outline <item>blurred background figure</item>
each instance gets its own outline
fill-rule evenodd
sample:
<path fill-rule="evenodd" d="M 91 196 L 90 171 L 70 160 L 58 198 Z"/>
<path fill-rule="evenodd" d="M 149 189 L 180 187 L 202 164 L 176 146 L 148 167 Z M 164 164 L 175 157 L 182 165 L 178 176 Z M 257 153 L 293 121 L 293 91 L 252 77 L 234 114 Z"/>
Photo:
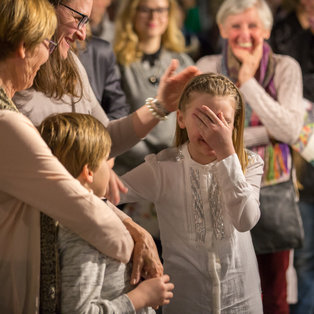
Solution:
<path fill-rule="evenodd" d="M 117 119 L 126 116 L 129 112 L 129 108 L 123 91 L 121 88 L 119 71 L 111 44 L 114 38 L 114 16 L 119 0 L 94 0 L 90 18 L 90 22 L 86 27 L 86 41 L 82 42 L 76 41 L 73 46 L 87 73 L 90 84 L 96 97 L 110 120 Z"/>
<path fill-rule="evenodd" d="M 178 8 L 175 0 L 125 0 L 121 2 L 121 7 L 116 20 L 116 32 L 114 44 L 114 49 L 121 74 L 121 84 L 132 112 L 136 111 L 139 105 L 145 103 L 146 98 L 156 95 L 161 77 L 173 58 L 179 61 L 179 71 L 194 63 L 185 52 L 185 41 L 177 23 Z M 173 145 L 176 117 L 175 113 L 171 113 L 140 142 L 130 150 L 116 159 L 115 170 L 121 175 L 143 162 L 146 155 L 152 153 L 156 153 L 165 148 Z M 132 217 L 136 221 L 151 233 L 155 239 L 159 239 L 159 233 L 155 209 L 150 202 L 127 204 L 124 208 Z"/>
<path fill-rule="evenodd" d="M 98 37 L 107 41 L 112 42 L 114 38 L 114 25 L 113 16 L 109 14 L 109 7 L 113 4 L 111 3 L 116 1 L 112 0 L 94 0 L 90 18 L 91 31 L 94 36 Z"/>
<path fill-rule="evenodd" d="M 200 43 L 199 36 L 202 30 L 201 23 L 199 8 L 196 0 L 178 0 L 179 9 L 181 10 L 181 16 L 179 16 L 178 21 L 180 29 L 182 30 L 185 38 L 186 51 L 195 61 L 199 57 L 200 47 Z"/>
<path fill-rule="evenodd" d="M 222 54 L 203 57 L 197 63 L 198 68 L 204 72 L 220 72 L 232 79 L 239 87 L 247 104 L 246 111 L 245 145 L 250 149 L 257 152 L 265 162 L 260 199 L 261 205 L 261 218 L 251 232 L 258 261 L 262 287 L 264 312 L 269 314 L 278 313 L 288 313 L 286 272 L 289 264 L 289 252 L 294 246 L 279 243 L 276 247 L 272 245 L 276 237 L 271 236 L 267 242 L 266 238 L 280 228 L 286 228 L 283 222 L 276 228 L 269 225 L 281 217 L 275 216 L 279 209 L 286 210 L 289 202 L 292 212 L 296 207 L 296 200 L 292 177 L 293 164 L 289 146 L 295 142 L 303 125 L 304 109 L 302 105 L 302 81 L 301 70 L 297 62 L 290 57 L 274 54 L 266 41 L 269 39 L 273 20 L 272 12 L 265 0 L 225 0 L 218 10 L 217 21 L 221 35 L 224 40 Z M 302 228 L 296 218 L 296 230 L 302 235 Z"/>
<path fill-rule="evenodd" d="M 274 26 L 271 37 L 271 43 L 275 52 L 292 56 L 300 63 L 303 77 L 303 89 L 304 97 L 313 103 L 314 101 L 314 0 L 286 1 L 282 4 L 281 11 L 286 15 L 281 14 L 280 18 Z M 298 182 L 299 182 L 300 203 L 299 204 L 303 222 L 304 230 L 304 244 L 302 248 L 295 250 L 294 265 L 297 272 L 298 282 L 298 303 L 290 306 L 291 313 L 314 314 L 314 207 L 314 195 L 313 191 L 314 181 L 314 168 L 301 157 L 296 154 L 295 156 Z"/>
<path fill-rule="evenodd" d="M 78 56 L 84 67 L 87 73 L 90 84 L 98 101 L 110 120 L 117 119 L 128 115 L 129 111 L 129 106 L 121 86 L 120 79 L 121 81 L 120 73 L 116 61 L 112 46 L 109 42 L 91 34 L 89 28 L 86 41 L 82 43 L 75 43 Z"/>

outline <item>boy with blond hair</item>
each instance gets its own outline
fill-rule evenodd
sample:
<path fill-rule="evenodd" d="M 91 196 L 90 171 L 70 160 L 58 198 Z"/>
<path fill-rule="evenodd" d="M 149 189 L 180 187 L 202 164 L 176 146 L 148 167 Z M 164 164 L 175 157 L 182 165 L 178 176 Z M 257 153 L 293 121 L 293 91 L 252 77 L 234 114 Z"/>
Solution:
<path fill-rule="evenodd" d="M 117 313 L 155 313 L 149 306 L 156 308 L 160 305 L 168 304 L 172 295 L 173 284 L 169 282 L 169 275 L 143 281 L 132 290 L 130 283 L 131 265 L 122 263 L 102 254 L 71 231 L 60 225 L 58 233 L 58 239 L 61 273 L 61 313 L 85 312 L 92 313 L 108 312 Z M 110 173 L 107 159 L 109 155 L 111 144 L 110 136 L 105 127 L 95 118 L 87 114 L 69 113 L 63 113 L 46 118 L 39 127 L 40 133 L 54 154 L 71 174 L 80 181 L 83 186 L 100 198 L 104 198 L 108 186 Z M 105 200 L 110 207 L 114 206 L 109 201 Z"/>

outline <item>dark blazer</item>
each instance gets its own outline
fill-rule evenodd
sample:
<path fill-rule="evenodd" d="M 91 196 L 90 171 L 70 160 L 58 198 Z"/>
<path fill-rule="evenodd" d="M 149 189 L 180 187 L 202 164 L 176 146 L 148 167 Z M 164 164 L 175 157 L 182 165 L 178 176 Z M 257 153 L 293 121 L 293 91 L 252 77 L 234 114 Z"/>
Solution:
<path fill-rule="evenodd" d="M 79 53 L 79 58 L 86 70 L 92 88 L 95 94 L 97 99 L 106 113 L 110 120 L 119 118 L 125 116 L 129 113 L 129 105 L 128 105 L 123 91 L 120 84 L 120 75 L 119 70 L 116 64 L 116 59 L 112 47 L 110 43 L 99 38 L 91 37 L 86 42 L 86 49 Z"/>

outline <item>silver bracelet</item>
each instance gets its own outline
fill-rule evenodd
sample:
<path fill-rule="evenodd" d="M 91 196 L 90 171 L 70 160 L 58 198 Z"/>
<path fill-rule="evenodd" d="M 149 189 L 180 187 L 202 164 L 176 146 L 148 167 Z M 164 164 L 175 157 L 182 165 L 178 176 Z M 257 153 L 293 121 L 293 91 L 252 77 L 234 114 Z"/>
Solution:
<path fill-rule="evenodd" d="M 152 98 L 150 97 L 145 100 L 145 104 L 148 108 L 149 110 L 152 114 L 154 116 L 160 120 L 165 120 L 169 117 L 166 116 L 171 112 L 168 112 L 156 98 Z"/>

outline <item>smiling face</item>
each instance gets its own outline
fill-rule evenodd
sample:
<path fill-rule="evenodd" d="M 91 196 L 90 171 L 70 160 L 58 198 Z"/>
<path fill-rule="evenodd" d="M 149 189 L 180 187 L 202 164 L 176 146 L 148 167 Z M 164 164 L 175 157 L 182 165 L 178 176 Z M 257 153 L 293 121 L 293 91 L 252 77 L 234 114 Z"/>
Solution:
<path fill-rule="evenodd" d="M 156 37 L 160 38 L 166 30 L 168 26 L 168 14 L 169 4 L 168 0 L 143 0 L 139 2 L 134 19 L 134 27 L 137 34 L 140 40 L 145 40 L 150 39 Z"/>
<path fill-rule="evenodd" d="M 185 112 L 178 110 L 177 113 L 177 119 L 179 127 L 183 129 L 186 128 L 189 140 L 188 148 L 192 159 L 197 162 L 203 164 L 209 163 L 216 159 L 215 151 L 206 143 L 200 134 L 197 127 L 198 120 L 193 115 L 196 111 L 197 108 L 201 108 L 202 105 L 206 105 L 217 115 L 221 112 L 230 126 L 234 124 L 235 104 L 234 99 L 229 96 L 215 96 L 205 93 L 193 92 L 190 97 L 190 101 L 186 106 Z"/>
<path fill-rule="evenodd" d="M 23 49 L 25 54 L 23 58 L 20 59 L 19 64 L 17 64 L 18 70 L 20 74 L 18 76 L 18 82 L 16 90 L 23 90 L 28 88 L 33 85 L 33 81 L 37 73 L 41 66 L 48 60 L 49 56 L 49 40 L 44 40 L 43 42 L 37 45 L 33 51 Z"/>
<path fill-rule="evenodd" d="M 244 49 L 253 52 L 256 46 L 262 41 L 269 38 L 270 31 L 265 29 L 258 12 L 255 6 L 246 10 L 241 13 L 230 15 L 225 19 L 224 23 L 219 25 L 221 35 L 223 38 L 228 40 L 228 43 L 232 50 L 237 49 Z"/>
<path fill-rule="evenodd" d="M 86 25 L 83 25 L 79 31 L 78 24 L 82 17 L 80 14 L 74 12 L 68 8 L 62 5 L 58 5 L 56 9 L 58 20 L 58 26 L 57 30 L 59 45 L 59 51 L 62 58 L 66 58 L 71 45 L 76 39 L 81 40 L 85 40 L 86 36 Z M 85 15 L 90 16 L 93 0 L 72 0 L 65 3 L 67 6 Z"/>

